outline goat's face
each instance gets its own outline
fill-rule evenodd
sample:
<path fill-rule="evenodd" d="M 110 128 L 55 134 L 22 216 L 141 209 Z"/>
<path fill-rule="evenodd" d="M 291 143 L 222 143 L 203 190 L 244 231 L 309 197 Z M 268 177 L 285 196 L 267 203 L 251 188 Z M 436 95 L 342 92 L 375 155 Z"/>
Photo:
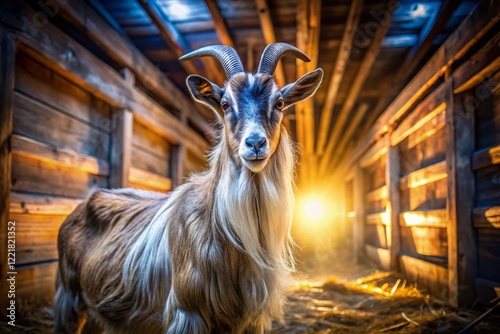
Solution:
<path fill-rule="evenodd" d="M 194 99 L 212 109 L 217 115 L 224 127 L 225 136 L 234 159 L 253 172 L 259 172 L 264 168 L 279 144 L 281 131 L 285 131 L 281 125 L 287 108 L 313 95 L 322 81 L 323 71 L 318 69 L 305 75 L 295 82 L 280 89 L 272 78 L 272 71 L 261 71 L 262 61 L 257 74 L 243 72 L 241 66 L 236 73 L 228 73 L 228 79 L 223 88 L 198 75 L 192 75 L 188 77 L 187 82 L 188 87 Z M 290 46 L 284 51 L 297 50 Z M 283 47 L 282 43 L 274 44 Z M 264 51 L 263 59 L 265 59 L 266 51 Z"/>

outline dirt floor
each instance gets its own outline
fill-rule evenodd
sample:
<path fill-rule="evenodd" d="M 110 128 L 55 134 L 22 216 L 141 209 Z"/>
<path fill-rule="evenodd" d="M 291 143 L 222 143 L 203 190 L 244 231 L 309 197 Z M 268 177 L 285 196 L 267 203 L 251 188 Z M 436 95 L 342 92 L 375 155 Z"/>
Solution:
<path fill-rule="evenodd" d="M 457 333 L 480 315 L 480 311 L 462 310 L 454 309 L 418 290 L 413 284 L 402 279 L 391 273 L 377 271 L 368 265 L 354 265 L 350 258 L 337 254 L 332 258 L 308 257 L 298 265 L 299 272 L 294 275 L 294 282 L 288 291 L 289 303 L 285 318 L 286 325 L 274 325 L 272 333 L 403 333 L 407 334 L 418 333 Z M 51 308 L 32 310 L 26 314 L 20 314 L 15 331 L 0 322 L 0 333 L 50 333 L 52 329 L 52 321 Z M 500 316 L 497 311 L 469 333 L 500 333 Z"/>

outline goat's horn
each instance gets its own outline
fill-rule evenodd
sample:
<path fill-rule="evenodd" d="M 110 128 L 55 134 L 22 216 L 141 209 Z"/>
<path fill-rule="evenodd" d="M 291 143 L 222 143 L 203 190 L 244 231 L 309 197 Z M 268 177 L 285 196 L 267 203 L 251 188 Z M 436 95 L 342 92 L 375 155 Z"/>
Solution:
<path fill-rule="evenodd" d="M 272 43 L 267 46 L 264 50 L 258 68 L 257 73 L 262 73 L 267 74 L 272 76 L 275 72 L 278 61 L 285 55 L 291 55 L 296 57 L 300 59 L 305 62 L 310 62 L 310 59 L 307 55 L 297 48 L 293 46 L 286 43 Z"/>
<path fill-rule="evenodd" d="M 238 73 L 244 72 L 244 68 L 238 55 L 235 50 L 231 47 L 223 45 L 213 45 L 209 46 L 206 46 L 182 56 L 178 59 L 183 60 L 187 60 L 207 56 L 211 56 L 216 58 L 221 64 L 225 71 L 226 75 L 228 79 Z"/>

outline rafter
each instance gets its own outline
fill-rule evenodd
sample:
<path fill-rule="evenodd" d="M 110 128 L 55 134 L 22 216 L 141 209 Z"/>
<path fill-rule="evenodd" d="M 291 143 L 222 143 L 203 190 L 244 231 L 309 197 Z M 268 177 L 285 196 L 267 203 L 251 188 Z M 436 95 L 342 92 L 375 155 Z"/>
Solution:
<path fill-rule="evenodd" d="M 318 57 L 319 37 L 321 14 L 321 0 L 307 1 L 309 0 L 299 0 L 297 19 L 297 47 L 306 52 L 312 61 L 307 64 L 297 59 L 297 77 L 300 77 L 315 69 L 317 65 Z M 315 136 L 314 115 L 314 99 L 309 99 L 296 106 L 297 128 L 298 139 L 304 146 L 304 153 L 310 155 L 314 153 L 314 140 Z"/>
<path fill-rule="evenodd" d="M 343 131 L 347 120 L 351 113 L 352 109 L 356 102 L 359 96 L 359 94 L 368 76 L 382 46 L 382 43 L 390 27 L 393 13 L 399 2 L 389 4 L 392 7 L 387 11 L 387 15 L 383 23 L 381 22 L 379 29 L 365 55 L 354 80 L 353 83 L 349 89 L 349 93 L 336 120 L 334 127 L 329 138 L 329 144 L 322 157 L 320 165 L 320 173 L 324 174 L 327 169 L 334 152 L 336 146 Z"/>
<path fill-rule="evenodd" d="M 192 50 L 187 41 L 177 28 L 165 14 L 155 0 L 139 0 L 139 2 L 150 18 L 158 29 L 163 39 L 176 54 L 179 57 Z M 220 84 L 224 79 L 221 74 L 215 61 L 212 57 L 206 57 L 202 61 L 208 71 L 204 74 L 210 79 Z M 189 74 L 195 73 L 199 73 L 203 74 L 203 70 L 197 65 L 197 62 L 188 61 L 180 63 Z"/>
<path fill-rule="evenodd" d="M 259 17 L 260 23 L 264 37 L 266 45 L 272 43 L 276 42 L 275 32 L 268 5 L 267 0 L 255 0 Z M 276 80 L 279 86 L 282 87 L 285 85 L 285 75 L 282 63 L 277 64 L 275 76 L 276 76 Z"/>
<path fill-rule="evenodd" d="M 354 134 L 369 108 L 369 104 L 363 103 L 358 107 L 354 117 L 350 123 L 338 145 L 336 145 L 335 150 L 335 154 L 332 156 L 332 160 L 330 161 L 328 166 L 333 168 L 339 163 L 341 158 L 347 147 L 350 140 Z"/>
<path fill-rule="evenodd" d="M 389 93 L 382 96 L 375 107 L 373 113 L 371 113 L 364 128 L 365 131 L 376 119 L 381 113 L 403 88 L 408 78 L 414 71 L 431 48 L 433 42 L 442 30 L 462 1 L 447 0 L 430 18 L 422 30 L 419 36 L 418 42 L 411 48 L 399 69 L 392 85 L 393 89 Z"/>
<path fill-rule="evenodd" d="M 214 22 L 214 27 L 217 34 L 222 44 L 233 47 L 234 48 L 235 46 L 226 23 L 217 5 L 215 0 L 204 0 L 211 14 L 212 18 Z"/>
<path fill-rule="evenodd" d="M 363 0 L 356 0 L 352 2 L 341 43 L 339 49 L 334 69 L 332 73 L 327 91 L 325 101 L 321 113 L 321 117 L 319 127 L 317 147 L 317 154 L 320 155 L 323 153 L 329 130 L 336 98 L 345 72 L 350 55 L 354 36 L 359 22 L 360 15 L 363 5 Z"/>

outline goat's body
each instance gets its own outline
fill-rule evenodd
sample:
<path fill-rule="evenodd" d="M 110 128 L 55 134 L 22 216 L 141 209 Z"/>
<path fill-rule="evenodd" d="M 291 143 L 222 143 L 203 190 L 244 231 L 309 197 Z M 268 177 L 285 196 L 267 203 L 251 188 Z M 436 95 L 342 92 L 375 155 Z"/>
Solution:
<path fill-rule="evenodd" d="M 283 290 L 291 262 L 289 251 L 289 233 L 293 204 L 293 197 L 291 176 L 294 161 L 292 144 L 285 131 L 270 164 L 260 173 L 254 174 L 231 159 L 226 141 L 221 141 L 214 150 L 209 171 L 195 176 L 168 196 L 130 189 L 97 191 L 71 214 L 61 228 L 59 239 L 60 265 L 55 307 L 56 313 L 56 331 L 69 331 L 68 322 L 75 330 L 86 313 L 91 320 L 88 326 L 98 324 L 108 332 L 131 333 L 188 333 L 262 331 L 270 326 L 272 319 L 281 320 L 284 301 Z"/>

